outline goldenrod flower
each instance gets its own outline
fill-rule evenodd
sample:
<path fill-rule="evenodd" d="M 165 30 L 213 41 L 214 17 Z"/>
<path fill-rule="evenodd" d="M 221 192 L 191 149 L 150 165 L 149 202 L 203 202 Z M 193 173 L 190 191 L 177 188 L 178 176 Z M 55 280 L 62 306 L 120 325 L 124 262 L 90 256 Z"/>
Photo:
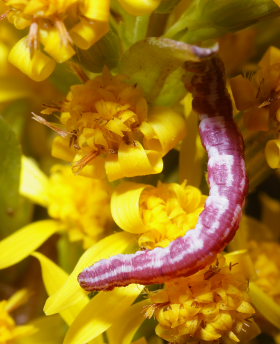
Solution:
<path fill-rule="evenodd" d="M 51 74 L 55 67 L 55 61 L 61 63 L 71 58 L 75 53 L 75 46 L 84 49 L 88 49 L 108 31 L 109 27 L 108 22 L 110 0 L 91 1 L 83 0 L 50 1 L 38 0 L 21 0 L 17 1 L 9 0 L 5 0 L 7 18 L 16 28 L 20 30 L 28 28 L 29 32 L 27 36 L 18 41 L 11 51 L 9 57 L 10 61 L 24 73 L 36 81 L 40 81 L 45 79 Z M 41 44 L 48 55 L 44 54 L 40 49 Z"/>
<path fill-rule="evenodd" d="M 238 336 L 240 332 L 250 326 L 251 321 L 250 319 L 255 312 L 249 301 L 247 292 L 248 286 L 248 282 L 243 274 L 235 270 L 234 264 L 227 263 L 225 257 L 219 255 L 215 264 L 211 265 L 191 276 L 170 281 L 166 283 L 164 289 L 150 293 L 150 298 L 152 305 L 148 307 L 146 314 L 149 318 L 154 314 L 158 322 L 156 329 L 157 335 L 173 343 L 185 343 L 189 341 L 193 343 L 210 342 L 221 339 L 229 338 L 234 342 L 239 342 Z"/>
<path fill-rule="evenodd" d="M 262 317 L 263 317 L 277 328 L 280 329 L 280 310 L 279 295 L 280 291 L 279 284 L 279 275 L 280 271 L 279 266 L 279 244 L 273 241 L 273 234 L 267 226 L 261 222 L 249 217 L 244 216 L 241 222 L 239 231 L 237 233 L 236 237 L 230 245 L 230 249 L 248 249 L 253 266 L 251 267 L 256 271 L 250 275 L 250 284 L 249 293 L 252 303 Z"/>
<path fill-rule="evenodd" d="M 268 141 L 265 151 L 266 158 L 268 163 L 271 168 L 280 168 L 280 142 L 279 133 L 280 119 L 279 106 L 280 84 L 280 65 L 279 61 L 280 55 L 280 50 L 275 47 L 270 47 L 265 54 L 259 63 L 256 73 L 249 79 L 239 75 L 231 79 L 231 86 L 237 109 L 244 112 L 244 122 L 248 129 L 255 131 L 267 131 L 269 130 L 276 135 L 276 139 Z"/>
<path fill-rule="evenodd" d="M 248 250 L 254 264 L 257 278 L 253 282 L 262 289 L 265 293 L 271 297 L 280 305 L 280 259 L 279 261 L 280 253 L 280 245 L 275 242 L 262 242 L 252 241 L 248 243 Z"/>
<path fill-rule="evenodd" d="M 13 343 L 16 344 L 22 337 L 27 337 L 36 332 L 36 328 L 31 325 L 17 325 L 11 313 L 20 306 L 26 302 L 28 298 L 28 294 L 26 290 L 20 290 L 7 300 L 0 300 L 0 343 L 3 344 Z"/>
<path fill-rule="evenodd" d="M 88 248 L 109 233 L 111 228 L 112 222 L 110 210 L 110 189 L 108 185 L 105 181 L 78 176 L 73 175 L 70 167 L 59 165 L 53 167 L 49 178 L 29 159 L 23 158 L 21 178 L 21 194 L 25 196 L 48 209 L 49 215 L 53 219 L 34 222 L 19 230 L 10 236 L 0 241 L 0 268 L 8 267 L 20 261 L 27 256 L 38 247 L 50 236 L 57 232 L 64 232 L 68 234 L 70 241 L 82 241 L 84 248 Z"/>
<path fill-rule="evenodd" d="M 135 85 L 130 85 L 123 75 L 112 76 L 106 68 L 102 74 L 82 85 L 72 86 L 71 90 L 62 106 L 60 119 L 64 129 L 60 129 L 54 125 L 43 122 L 56 130 L 61 135 L 54 140 L 52 151 L 53 155 L 64 160 L 73 162 L 73 172 L 92 177 L 103 177 L 107 175 L 110 181 L 125 177 L 130 177 L 158 173 L 162 171 L 163 165 L 162 157 L 171 149 L 175 147 L 185 134 L 185 126 L 183 118 L 171 108 L 158 107 L 150 110 L 140 88 Z M 43 113 L 47 114 L 53 110 L 46 109 Z"/>
<path fill-rule="evenodd" d="M 279 65 L 280 50 L 274 47 L 270 47 L 258 64 L 258 68 L 255 74 L 248 79 L 240 75 L 231 79 L 231 86 L 237 109 L 245 112 L 245 121 L 248 128 L 255 131 L 264 130 L 264 131 L 268 130 L 270 125 L 269 118 L 270 115 L 275 117 L 276 115 L 278 95 L 280 90 L 280 72 Z"/>
<path fill-rule="evenodd" d="M 157 187 L 142 184 L 130 183 L 127 182 L 119 186 L 113 194 L 111 204 L 112 216 L 119 227 L 128 232 L 139 234 L 138 244 L 141 248 L 152 249 L 159 246 L 164 247 L 168 246 L 170 242 L 180 237 L 185 235 L 188 230 L 195 228 L 199 215 L 202 211 L 207 197 L 201 194 L 200 190 L 194 187 L 187 185 L 185 181 L 181 185 L 174 183 L 159 183 Z"/>
<path fill-rule="evenodd" d="M 109 186 L 105 181 L 98 179 L 90 179 L 85 177 L 73 175 L 70 166 L 57 165 L 52 168 L 49 179 L 48 194 L 48 212 L 51 218 L 59 220 L 66 231 L 68 232 L 70 241 L 74 241 L 83 240 L 84 247 L 87 248 L 110 232 L 111 227 L 110 196 L 110 190 Z"/>

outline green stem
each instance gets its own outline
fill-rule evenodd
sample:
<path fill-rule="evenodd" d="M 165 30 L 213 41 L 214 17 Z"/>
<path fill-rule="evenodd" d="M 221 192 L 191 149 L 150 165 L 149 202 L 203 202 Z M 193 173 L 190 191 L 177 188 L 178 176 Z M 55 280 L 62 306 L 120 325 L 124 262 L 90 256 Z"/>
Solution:
<path fill-rule="evenodd" d="M 134 29 L 133 36 L 133 42 L 131 43 L 134 43 L 138 41 L 143 40 L 146 36 L 148 28 L 150 16 L 137 16 L 135 19 Z"/>

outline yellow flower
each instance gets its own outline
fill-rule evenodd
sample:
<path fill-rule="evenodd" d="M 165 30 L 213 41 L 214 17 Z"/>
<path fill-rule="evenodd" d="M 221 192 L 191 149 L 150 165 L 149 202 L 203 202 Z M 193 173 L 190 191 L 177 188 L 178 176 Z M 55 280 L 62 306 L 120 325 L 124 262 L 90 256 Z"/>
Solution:
<path fill-rule="evenodd" d="M 258 286 L 268 295 L 274 299 L 274 301 L 280 304 L 280 245 L 275 242 L 264 242 L 250 241 L 248 244 L 248 249 L 256 270 L 257 279 L 253 282 Z"/>
<path fill-rule="evenodd" d="M 72 86 L 71 90 L 62 106 L 60 120 L 64 129 L 54 124 L 49 123 L 40 117 L 36 116 L 38 120 L 56 130 L 60 136 L 56 137 L 53 144 L 52 152 L 54 156 L 73 163 L 73 171 L 84 175 L 98 178 L 103 177 L 107 174 L 109 180 L 114 180 L 124 177 L 128 177 L 158 173 L 162 171 L 163 165 L 162 157 L 181 140 L 185 132 L 185 126 L 183 118 L 174 110 L 167 108 L 159 108 L 149 109 L 146 101 L 140 88 L 135 85 L 130 85 L 123 75 L 112 76 L 106 68 L 102 74 L 82 85 Z M 46 108 L 42 113 L 49 114 L 55 110 Z"/>
<path fill-rule="evenodd" d="M 138 244 L 141 248 L 152 249 L 159 246 L 164 247 L 168 246 L 170 242 L 181 236 L 184 236 L 188 230 L 195 228 L 199 215 L 202 211 L 207 197 L 201 194 L 200 190 L 194 187 L 187 185 L 185 181 L 181 185 L 174 183 L 159 183 L 157 187 L 141 184 L 127 182 L 120 185 L 115 191 L 112 196 L 111 205 L 112 216 L 119 227 L 128 232 L 139 234 Z"/>
<path fill-rule="evenodd" d="M 9 21 L 19 30 L 29 28 L 29 32 L 27 36 L 18 41 L 12 49 L 9 58 L 10 62 L 35 81 L 41 81 L 47 78 L 51 74 L 55 67 L 55 61 L 59 63 L 65 62 L 75 54 L 75 46 L 84 49 L 88 49 L 108 31 L 109 27 L 108 23 L 110 0 L 91 1 L 85 0 L 72 0 L 60 1 L 52 0 L 48 1 L 40 0 L 5 0 L 6 14 Z M 47 55 L 40 50 L 40 44 L 42 44 Z"/>
<path fill-rule="evenodd" d="M 57 165 L 52 168 L 49 179 L 48 194 L 48 210 L 50 217 L 59 220 L 64 228 L 68 233 L 71 241 L 83 240 L 85 249 L 87 248 L 110 232 L 112 225 L 110 207 L 110 192 L 109 185 L 104 181 L 97 179 L 92 179 L 80 176 L 74 176 L 69 166 Z"/>
<path fill-rule="evenodd" d="M 82 240 L 84 248 L 88 248 L 109 233 L 112 228 L 112 220 L 110 210 L 110 189 L 108 185 L 105 181 L 78 176 L 73 176 L 70 166 L 56 166 L 51 170 L 51 174 L 49 178 L 35 165 L 33 161 L 27 158 L 23 158 L 21 177 L 21 186 L 20 192 L 24 196 L 47 208 L 52 219 L 39 221 L 29 224 L 8 237 L 0 241 L 0 268 L 4 268 L 12 265 L 20 261 L 26 257 L 38 247 L 49 237 L 57 232 L 64 232 L 68 234 L 71 241 Z"/>
<path fill-rule="evenodd" d="M 277 328 L 280 329 L 280 321 L 279 286 L 279 244 L 273 241 L 275 238 L 269 227 L 261 222 L 249 217 L 245 216 L 241 221 L 239 230 L 236 236 L 230 245 L 230 249 L 242 249 L 247 248 L 250 255 L 255 273 L 251 275 L 249 294 L 253 305 L 257 309 L 258 313 Z"/>
<path fill-rule="evenodd" d="M 231 86 L 236 106 L 238 110 L 244 111 L 244 123 L 247 128 L 254 131 L 268 131 L 277 138 L 267 141 L 265 152 L 267 162 L 271 168 L 280 168 L 280 139 L 279 135 L 280 119 L 279 101 L 280 91 L 280 65 L 279 61 L 280 55 L 280 50 L 274 47 L 270 47 L 265 54 L 259 63 L 256 73 L 249 79 L 239 75 L 231 79 Z"/>
<path fill-rule="evenodd" d="M 239 75 L 231 79 L 231 86 L 236 106 L 238 110 L 245 111 L 245 122 L 248 128 L 252 130 L 263 130 L 265 131 L 269 129 L 269 116 L 275 117 L 276 115 L 278 99 L 278 95 L 280 91 L 280 73 L 279 64 L 280 50 L 274 47 L 270 47 L 265 54 L 259 63 L 256 73 L 249 79 Z"/>
<path fill-rule="evenodd" d="M 28 294 L 26 290 L 20 290 L 7 300 L 0 300 L 0 343 L 2 344 L 15 343 L 23 337 L 27 337 L 36 332 L 36 328 L 31 325 L 17 325 L 14 319 L 11 314 L 13 311 L 26 302 L 28 298 Z"/>
<path fill-rule="evenodd" d="M 238 336 L 242 330 L 245 331 L 253 324 L 251 318 L 255 311 L 249 302 L 249 298 L 247 293 L 248 283 L 245 276 L 239 270 L 235 270 L 235 264 L 227 263 L 225 257 L 219 255 L 215 264 L 209 266 L 191 276 L 170 281 L 166 283 L 164 288 L 155 292 L 150 293 L 150 300 L 152 304 L 146 309 L 146 316 L 150 317 L 154 314 L 158 322 L 156 329 L 157 335 L 173 343 L 185 343 L 189 341 L 192 343 L 211 342 L 216 340 L 228 338 L 235 342 L 239 342 Z"/>

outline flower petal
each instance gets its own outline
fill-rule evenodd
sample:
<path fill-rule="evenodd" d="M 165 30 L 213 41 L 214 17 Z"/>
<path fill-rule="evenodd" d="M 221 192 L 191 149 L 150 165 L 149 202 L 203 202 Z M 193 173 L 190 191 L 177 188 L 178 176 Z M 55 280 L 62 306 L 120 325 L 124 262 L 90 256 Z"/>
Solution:
<path fill-rule="evenodd" d="M 135 304 L 128 308 L 126 312 L 108 329 L 107 334 L 110 344 L 130 344 L 136 332 L 141 325 L 145 318 L 143 310 L 145 306 L 149 303 L 149 300 L 145 300 Z"/>
<path fill-rule="evenodd" d="M 265 149 L 265 153 L 267 162 L 271 168 L 280 168 L 280 139 L 275 139 L 267 142 Z"/>
<path fill-rule="evenodd" d="M 35 252 L 31 255 L 38 259 L 41 265 L 44 284 L 48 295 L 51 295 L 61 288 L 67 280 L 68 274 L 53 262 L 42 254 L 38 252 Z M 81 288 L 77 293 L 79 296 L 79 301 L 72 306 L 60 312 L 61 316 L 65 321 L 69 326 L 73 322 L 76 317 L 89 301 L 87 296 Z"/>
<path fill-rule="evenodd" d="M 113 255 L 124 252 L 130 245 L 136 244 L 136 240 L 134 236 L 128 233 L 122 232 L 120 233 L 116 233 L 107 237 L 100 241 L 84 252 L 73 271 L 69 276 L 68 279 L 61 289 L 47 299 L 44 310 L 47 315 L 55 313 L 67 308 L 72 305 L 76 303 L 81 299 L 81 295 L 78 294 L 81 288 L 77 280 L 77 276 L 81 271 L 95 262 L 101 259 L 107 258 Z"/>
<path fill-rule="evenodd" d="M 251 300 L 253 304 L 262 315 L 270 322 L 279 329 L 280 329 L 280 306 L 270 297 L 266 294 L 253 282 L 250 283 L 249 293 Z"/>
<path fill-rule="evenodd" d="M 24 73 L 28 76 L 35 81 L 42 81 L 49 77 L 51 73 L 52 73 L 54 69 L 56 64 L 54 60 L 44 54 L 39 50 L 35 50 L 31 58 L 30 55 L 30 50 L 27 41 L 27 37 L 24 37 L 16 43 L 10 52 L 9 57 L 9 61 Z"/>
<path fill-rule="evenodd" d="M 154 107 L 149 115 L 149 123 L 152 127 L 157 137 L 161 147 L 161 151 L 162 157 L 169 151 L 173 148 L 182 140 L 186 133 L 186 124 L 184 118 L 177 112 L 170 108 L 166 107 Z M 156 145 L 154 148 L 155 139 L 152 139 L 151 142 L 147 142 L 147 148 L 153 150 L 158 148 Z"/>
<path fill-rule="evenodd" d="M 144 286 L 132 284 L 126 287 L 116 288 L 114 290 L 107 292 L 101 292 L 95 296 L 81 312 L 70 327 L 63 344 L 83 344 L 98 336 L 109 328 L 115 320 L 117 320 L 134 301 L 141 292 Z"/>
<path fill-rule="evenodd" d="M 48 202 L 47 192 L 48 190 L 48 179 L 46 175 L 40 170 L 36 163 L 32 159 L 22 156 L 22 160 L 20 182 L 20 193 L 24 196 L 38 204 L 43 206 L 47 206 Z"/>
<path fill-rule="evenodd" d="M 117 225 L 124 230 L 131 233 L 143 233 L 146 229 L 144 224 L 140 213 L 140 209 L 139 205 L 141 194 L 145 188 L 150 187 L 147 185 L 128 182 L 124 182 L 116 189 L 112 196 L 111 201 L 111 210 L 113 218 Z"/>
<path fill-rule="evenodd" d="M 69 42 L 66 43 L 62 42 L 61 35 L 61 34 L 57 28 L 49 28 L 48 30 L 44 31 L 45 30 L 40 30 L 41 36 L 41 42 L 42 42 L 44 46 L 44 50 L 54 59 L 59 63 L 63 63 L 69 59 L 75 54 L 75 50 L 74 50 Z"/>
<path fill-rule="evenodd" d="M 109 20 L 110 10 L 110 1 L 108 0 L 94 0 L 96 1 L 88 0 L 83 0 L 83 3 L 81 7 L 81 11 L 85 17 L 95 20 L 100 21 L 107 21 Z"/>
<path fill-rule="evenodd" d="M 52 235 L 59 230 L 59 223 L 55 221 L 51 220 L 44 220 L 29 224 L 8 237 L 0 241 L 0 269 L 4 269 L 17 263 L 27 257 L 31 253 L 35 250 L 47 239 Z"/>
<path fill-rule="evenodd" d="M 106 160 L 105 165 L 106 172 L 110 181 L 112 181 L 124 177 L 131 177 L 135 176 L 153 174 L 160 173 L 163 167 L 162 154 L 156 150 L 145 150 L 140 142 L 135 141 L 133 145 L 128 145 L 124 143 L 120 144 L 117 157 L 112 155 L 112 157 Z"/>
<path fill-rule="evenodd" d="M 82 20 L 72 28 L 70 32 L 72 38 L 74 42 L 79 48 L 84 49 L 88 49 L 101 38 L 109 31 L 109 24 L 106 22 L 97 21 L 93 21 L 89 22 L 85 20 Z"/>

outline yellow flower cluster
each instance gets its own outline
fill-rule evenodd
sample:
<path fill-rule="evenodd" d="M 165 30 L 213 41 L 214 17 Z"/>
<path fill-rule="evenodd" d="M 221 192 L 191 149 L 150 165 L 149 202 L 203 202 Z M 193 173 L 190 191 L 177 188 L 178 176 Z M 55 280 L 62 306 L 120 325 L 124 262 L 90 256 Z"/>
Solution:
<path fill-rule="evenodd" d="M 279 261 L 280 253 L 280 245 L 275 242 L 261 242 L 251 241 L 248 245 L 248 249 L 253 262 L 255 267 L 257 278 L 254 282 L 268 295 L 274 299 L 280 305 L 280 259 Z"/>
<path fill-rule="evenodd" d="M 238 335 L 242 329 L 246 332 L 246 327 L 250 327 L 250 319 L 255 312 L 249 301 L 247 293 L 248 286 L 248 282 L 242 274 L 235 271 L 235 266 L 227 263 L 223 256 L 219 255 L 215 264 L 211 265 L 191 276 L 170 281 L 166 283 L 164 289 L 149 294 L 152 305 L 147 308 L 146 312 L 146 316 L 150 317 L 154 315 L 159 323 L 156 328 L 157 335 L 170 342 L 183 344 L 189 342 L 193 343 L 210 342 L 221 339 L 229 338 L 234 342 L 239 342 Z"/>
<path fill-rule="evenodd" d="M 265 153 L 268 164 L 272 168 L 280 168 L 280 140 L 279 136 L 280 118 L 279 104 L 280 88 L 280 64 L 279 60 L 280 56 L 280 50 L 275 47 L 270 47 L 260 61 L 256 73 L 249 79 L 243 76 L 239 75 L 230 80 L 232 90 L 236 106 L 238 110 L 244 111 L 244 122 L 248 129 L 255 131 L 271 131 L 276 138 L 267 142 Z"/>
<path fill-rule="evenodd" d="M 83 244 L 86 249 L 106 235 L 111 231 L 112 225 L 110 206 L 110 190 L 109 186 L 106 182 L 99 179 L 92 179 L 80 176 L 75 176 L 69 166 L 57 165 L 52 168 L 49 179 L 48 194 L 48 210 L 50 217 L 59 220 L 63 228 L 69 235 L 71 241 L 83 240 Z"/>
<path fill-rule="evenodd" d="M 140 175 L 152 174 L 161 172 L 163 165 L 162 157 L 181 140 L 185 133 L 185 126 L 184 121 L 180 114 L 169 108 L 157 108 L 149 110 L 147 103 L 140 88 L 135 85 L 130 85 L 123 75 L 112 76 L 106 68 L 103 74 L 81 85 L 73 85 L 62 107 L 62 113 L 60 119 L 64 129 L 56 129 L 61 136 L 55 138 L 52 150 L 54 156 L 73 163 L 74 172 L 93 177 L 101 178 L 107 175 L 110 181 L 125 177 Z M 47 109 L 42 113 L 49 113 L 53 109 Z"/>
<path fill-rule="evenodd" d="M 38 0 L 31 1 L 27 0 L 18 0 L 20 1 L 5 0 L 7 19 L 19 30 L 29 28 L 29 32 L 27 36 L 18 41 L 12 49 L 9 56 L 9 60 L 24 73 L 36 81 L 40 81 L 46 79 L 53 71 L 55 67 L 55 61 L 61 63 L 71 58 L 75 53 L 75 46 L 86 50 L 102 37 L 109 29 L 108 21 L 110 0 L 91 1 L 83 0 L 50 1 Z M 40 49 L 41 44 L 48 55 L 44 54 Z"/>
<path fill-rule="evenodd" d="M 9 299 L 0 301 L 0 343 L 3 344 L 15 343 L 19 338 L 27 337 L 35 332 L 36 332 L 36 328 L 31 325 L 17 325 L 14 319 L 11 314 L 14 310 L 27 301 L 27 295 L 26 290 L 21 290 L 16 293 Z"/>

